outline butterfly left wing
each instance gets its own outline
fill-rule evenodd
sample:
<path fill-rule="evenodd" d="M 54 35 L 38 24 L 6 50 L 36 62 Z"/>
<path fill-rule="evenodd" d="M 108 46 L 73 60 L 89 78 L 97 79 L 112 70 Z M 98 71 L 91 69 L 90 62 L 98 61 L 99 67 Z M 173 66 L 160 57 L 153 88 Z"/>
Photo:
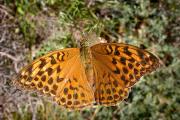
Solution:
<path fill-rule="evenodd" d="M 93 92 L 85 75 L 85 72 L 83 67 L 81 63 L 80 55 L 80 51 L 79 48 L 66 48 L 68 49 L 59 50 L 48 53 L 45 55 L 37 59 L 22 70 L 19 75 L 16 81 L 15 82 L 18 86 L 22 87 L 28 90 L 32 89 L 38 91 L 39 91 L 44 94 L 48 94 L 53 97 L 58 104 L 67 108 L 74 109 L 79 109 L 90 105 L 93 104 L 94 100 L 94 96 Z"/>
<path fill-rule="evenodd" d="M 122 100 L 128 96 L 128 92 L 131 86 L 135 84 L 140 78 L 141 77 L 147 73 L 151 72 L 159 66 L 159 61 L 154 55 L 147 51 L 128 44 L 121 44 L 113 43 L 115 44 L 105 43 L 100 43 L 102 44 L 97 44 L 91 47 L 92 61 L 93 67 L 94 65 L 95 83 L 96 88 L 95 93 L 95 97 L 96 101 L 98 104 L 109 105 L 113 105 Z"/>

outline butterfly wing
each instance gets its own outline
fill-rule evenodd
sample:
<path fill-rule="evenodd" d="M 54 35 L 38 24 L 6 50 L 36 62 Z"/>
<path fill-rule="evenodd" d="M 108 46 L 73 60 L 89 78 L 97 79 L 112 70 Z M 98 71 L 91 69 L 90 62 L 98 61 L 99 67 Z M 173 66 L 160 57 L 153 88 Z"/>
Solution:
<path fill-rule="evenodd" d="M 68 108 L 79 108 L 84 107 L 90 105 L 94 102 L 94 96 L 88 81 L 87 80 L 84 69 L 81 63 L 80 56 L 80 52 L 79 48 L 70 48 L 61 50 L 51 52 L 41 57 L 36 60 L 31 64 L 24 68 L 20 73 L 17 81 L 18 85 L 19 85 L 28 89 L 32 89 L 40 91 L 45 94 L 48 94 L 54 98 L 57 103 Z"/>
<path fill-rule="evenodd" d="M 95 81 L 96 86 L 95 95 L 95 99 L 98 104 L 111 105 L 113 105 L 127 97 L 130 87 L 136 83 L 140 78 L 141 77 L 147 73 L 151 72 L 159 66 L 159 61 L 154 55 L 147 51 L 136 47 L 131 45 L 123 44 L 111 43 L 113 44 L 107 43 L 100 43 L 102 44 L 98 44 L 91 47 L 92 61 L 94 67 Z"/>

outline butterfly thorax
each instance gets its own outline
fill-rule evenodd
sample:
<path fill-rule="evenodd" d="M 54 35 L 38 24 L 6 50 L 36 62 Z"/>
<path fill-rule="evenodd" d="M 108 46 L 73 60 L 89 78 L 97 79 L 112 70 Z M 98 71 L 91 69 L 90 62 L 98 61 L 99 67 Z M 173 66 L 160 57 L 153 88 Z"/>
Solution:
<path fill-rule="evenodd" d="M 88 45 L 89 44 L 82 43 L 81 46 L 80 50 L 80 54 L 81 60 L 85 70 L 85 72 L 87 79 L 91 84 L 92 87 L 94 83 L 93 68 L 92 63 L 91 59 L 92 61 L 92 56 L 90 48 Z"/>

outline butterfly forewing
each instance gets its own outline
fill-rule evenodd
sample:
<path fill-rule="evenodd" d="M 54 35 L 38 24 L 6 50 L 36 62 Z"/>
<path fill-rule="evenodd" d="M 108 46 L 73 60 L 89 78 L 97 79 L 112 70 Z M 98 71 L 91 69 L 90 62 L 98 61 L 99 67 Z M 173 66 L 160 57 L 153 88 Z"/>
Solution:
<path fill-rule="evenodd" d="M 16 81 L 19 85 L 28 89 L 32 89 L 40 91 L 43 93 L 48 94 L 54 97 L 54 98 L 59 104 L 68 108 L 79 108 L 87 106 L 93 104 L 94 100 L 94 96 L 88 81 L 87 80 L 84 70 L 83 65 L 82 67 L 80 56 L 80 52 L 79 48 L 71 48 L 69 49 L 65 49 L 52 52 L 49 53 L 44 56 L 41 57 L 36 60 L 31 64 L 26 67 L 20 72 L 18 80 Z"/>
<path fill-rule="evenodd" d="M 145 50 L 143 50 L 134 46 L 125 44 L 113 44 L 103 43 L 99 44 L 98 44 L 91 47 L 92 59 L 92 63 L 94 67 L 94 73 L 98 72 L 95 77 L 96 88 L 95 93 L 95 98 L 97 102 L 97 103 L 107 105 L 112 105 L 122 100 L 127 97 L 128 93 L 128 91 L 132 85 L 133 85 L 145 74 L 152 71 L 158 67 L 159 65 L 159 60 L 152 54 Z"/>

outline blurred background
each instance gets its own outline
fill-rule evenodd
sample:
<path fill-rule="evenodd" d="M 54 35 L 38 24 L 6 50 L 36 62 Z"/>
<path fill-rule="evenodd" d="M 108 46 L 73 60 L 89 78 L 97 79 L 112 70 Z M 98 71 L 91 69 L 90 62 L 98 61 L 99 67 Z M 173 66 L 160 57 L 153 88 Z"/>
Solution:
<path fill-rule="evenodd" d="M 0 0 L 0 120 L 72 120 L 70 119 L 79 120 L 164 120 L 180 120 L 180 0 L 92 0 L 9 0 Z M 157 71 L 143 77 L 141 79 L 132 89 L 127 99 L 116 106 L 112 107 L 104 107 L 100 106 L 97 108 L 85 109 L 82 111 L 68 111 L 58 106 L 50 100 L 36 93 L 16 89 L 12 82 L 16 77 L 17 73 L 26 65 L 36 58 L 43 55 L 49 51 L 59 49 L 71 47 L 78 47 L 73 35 L 78 36 L 78 30 L 89 33 L 96 33 L 96 36 L 105 39 L 109 42 L 128 43 L 149 50 L 160 58 L 162 65 Z"/>

